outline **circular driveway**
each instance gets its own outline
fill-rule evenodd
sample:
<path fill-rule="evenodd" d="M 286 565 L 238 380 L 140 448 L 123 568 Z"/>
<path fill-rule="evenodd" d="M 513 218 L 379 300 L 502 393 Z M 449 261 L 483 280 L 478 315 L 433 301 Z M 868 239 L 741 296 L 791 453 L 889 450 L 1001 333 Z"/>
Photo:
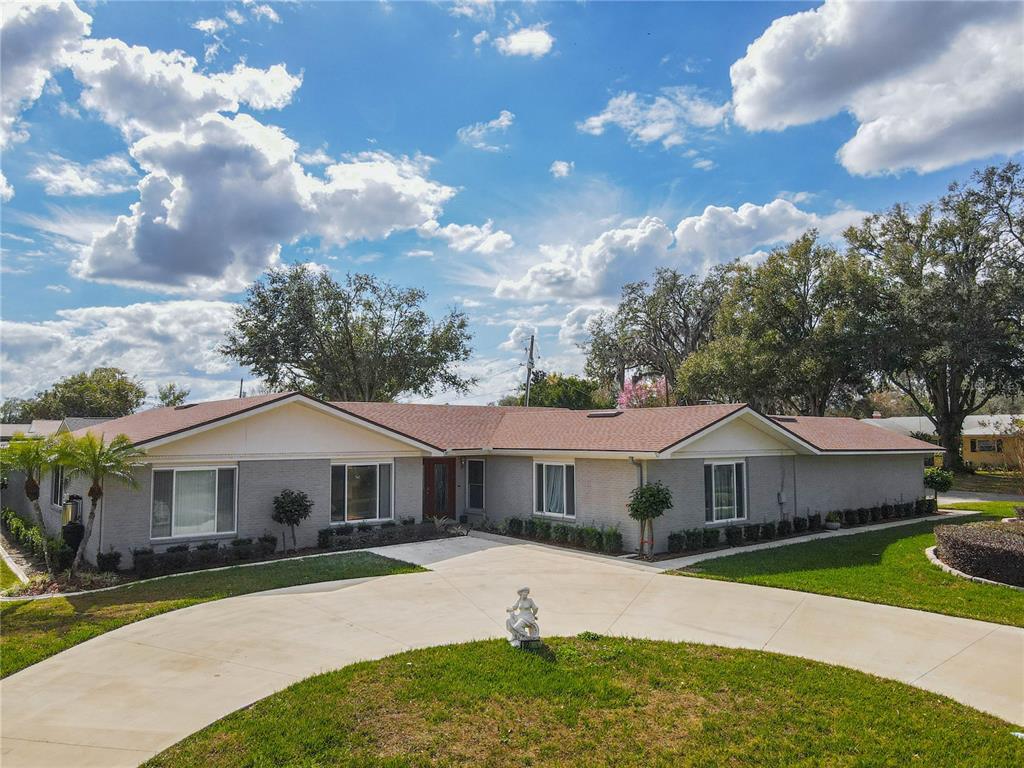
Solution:
<path fill-rule="evenodd" d="M 425 565 L 429 572 L 305 586 L 235 597 L 171 612 L 109 632 L 0 681 L 2 728 L 1 761 L 5 768 L 32 766 L 133 766 L 211 722 L 310 675 L 413 648 L 504 636 L 505 611 L 519 586 L 528 585 L 539 606 L 543 635 L 571 635 L 582 631 L 768 650 L 844 665 L 937 692 L 1015 723 L 1024 724 L 1024 629 L 929 613 L 778 589 L 665 575 L 645 565 L 533 545 L 472 537 L 380 548 L 380 554 Z"/>

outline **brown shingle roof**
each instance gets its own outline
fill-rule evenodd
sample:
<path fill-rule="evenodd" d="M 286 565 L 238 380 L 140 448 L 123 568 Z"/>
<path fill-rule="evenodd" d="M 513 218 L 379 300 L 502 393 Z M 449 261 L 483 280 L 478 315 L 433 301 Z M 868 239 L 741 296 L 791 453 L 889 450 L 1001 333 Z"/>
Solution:
<path fill-rule="evenodd" d="M 747 407 L 743 404 L 724 404 L 637 409 L 609 412 L 592 412 L 553 408 L 529 408 L 498 406 L 464 406 L 388 403 L 340 402 L 327 405 L 440 450 L 472 450 L 587 451 L 651 453 L 663 451 Z M 213 423 L 293 396 L 297 393 L 281 393 L 149 410 L 76 431 L 75 435 L 90 431 L 111 435 L 124 434 L 138 445 Z M 932 445 L 847 418 L 768 417 L 783 429 L 822 451 L 868 451 L 935 450 Z"/>

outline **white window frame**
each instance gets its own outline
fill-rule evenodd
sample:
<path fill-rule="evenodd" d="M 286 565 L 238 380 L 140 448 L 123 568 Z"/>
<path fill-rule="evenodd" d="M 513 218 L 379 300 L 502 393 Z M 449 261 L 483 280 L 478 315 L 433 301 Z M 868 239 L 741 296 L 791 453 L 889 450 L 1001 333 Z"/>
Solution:
<path fill-rule="evenodd" d="M 64 466 L 58 465 L 51 470 L 50 487 L 50 503 L 52 507 L 60 508 L 62 505 L 65 487 Z M 58 494 L 58 499 L 54 502 L 54 488 L 56 487 Z"/>
<path fill-rule="evenodd" d="M 467 459 L 466 464 L 466 509 L 472 511 L 483 511 L 486 507 L 486 460 L 482 459 Z M 469 465 L 475 462 L 480 463 L 482 468 L 482 479 L 481 484 L 482 494 L 482 505 L 478 508 L 472 506 L 471 499 L 471 487 Z"/>
<path fill-rule="evenodd" d="M 537 511 L 537 493 L 536 473 L 538 465 L 546 467 L 551 466 L 572 467 L 574 476 L 573 491 L 573 502 L 574 514 L 577 510 L 577 496 L 576 492 L 577 480 L 575 473 L 575 465 L 573 461 L 568 462 L 535 460 L 533 464 L 533 470 L 531 475 L 532 497 L 532 516 L 549 517 L 554 519 L 569 520 L 575 521 L 577 518 L 576 514 L 570 516 L 564 513 L 553 513 L 546 511 Z M 568 499 L 565 480 L 563 474 L 563 511 L 567 508 Z M 543 485 L 546 489 L 546 470 L 545 468 Z"/>
<path fill-rule="evenodd" d="M 152 473 L 163 471 L 172 471 L 171 508 L 171 536 L 152 536 L 153 520 L 153 510 L 155 502 L 155 483 L 151 477 L 151 503 L 149 525 L 150 541 L 161 542 L 186 539 L 191 540 L 204 538 L 233 536 L 237 535 L 238 511 L 238 492 L 239 470 L 237 465 L 226 464 L 211 466 L 167 466 L 153 467 Z M 215 531 L 203 533 L 174 534 L 176 510 L 176 484 L 178 472 L 199 471 L 211 471 L 216 470 L 218 474 L 215 480 L 215 495 L 214 514 L 216 523 L 216 516 L 219 505 L 219 471 L 223 470 L 234 470 L 233 515 L 233 525 L 230 531 Z"/>
<path fill-rule="evenodd" d="M 393 460 L 387 460 L 371 461 L 361 460 L 349 462 L 341 460 L 331 462 L 331 474 L 333 483 L 333 468 L 339 466 L 345 466 L 344 520 L 339 521 L 331 520 L 330 525 L 335 526 L 364 524 L 375 524 L 397 520 L 395 506 L 395 469 Z M 349 470 L 352 467 L 366 467 L 370 466 L 377 466 L 377 490 L 376 517 L 348 520 L 348 498 L 347 494 Z M 391 516 L 386 518 L 380 518 L 380 465 L 387 465 L 391 466 L 390 477 Z M 329 514 L 333 514 L 333 510 L 329 510 Z"/>
<path fill-rule="evenodd" d="M 734 459 L 727 459 L 705 460 L 704 465 L 712 467 L 712 510 L 713 520 L 705 521 L 705 525 L 726 525 L 740 521 L 748 520 L 749 500 L 749 490 L 746 458 L 736 458 Z M 716 514 L 719 507 L 715 504 L 714 467 L 719 466 L 733 466 L 733 495 L 734 499 L 738 498 L 736 483 L 735 465 L 742 464 L 744 477 L 743 490 L 743 506 L 744 512 L 743 516 L 737 516 L 719 519 Z"/>
<path fill-rule="evenodd" d="M 1000 447 L 1001 440 L 994 438 L 979 438 L 976 442 L 977 449 L 976 452 L 981 453 L 1001 453 Z"/>

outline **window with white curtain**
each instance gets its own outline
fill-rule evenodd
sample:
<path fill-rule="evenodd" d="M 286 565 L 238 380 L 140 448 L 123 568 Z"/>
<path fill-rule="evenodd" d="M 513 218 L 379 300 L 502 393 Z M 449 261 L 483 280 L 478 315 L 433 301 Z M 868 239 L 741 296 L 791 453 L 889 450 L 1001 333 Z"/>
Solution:
<path fill-rule="evenodd" d="M 369 464 L 340 464 L 331 466 L 331 523 L 357 522 L 392 519 L 393 475 L 391 463 L 373 463 Z"/>
<path fill-rule="evenodd" d="M 746 519 L 745 462 L 740 461 L 705 462 L 704 471 L 705 503 L 705 522 L 715 522 L 742 519 Z"/>
<path fill-rule="evenodd" d="M 151 538 L 187 537 L 235 532 L 236 467 L 203 467 L 195 468 L 154 469 L 151 517 Z"/>
<path fill-rule="evenodd" d="M 575 518 L 575 488 L 574 465 L 567 463 L 536 462 L 535 466 L 534 493 L 534 513 L 571 518 Z"/>

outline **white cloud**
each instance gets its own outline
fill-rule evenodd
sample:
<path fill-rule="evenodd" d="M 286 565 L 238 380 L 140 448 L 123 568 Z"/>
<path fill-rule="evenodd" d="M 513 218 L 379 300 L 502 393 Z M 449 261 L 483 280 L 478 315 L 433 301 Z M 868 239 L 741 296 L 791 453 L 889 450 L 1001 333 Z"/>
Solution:
<path fill-rule="evenodd" d="M 5 202 L 9 202 L 14 196 L 14 190 L 7 180 L 4 174 L 0 171 L 0 201 Z"/>
<path fill-rule="evenodd" d="M 536 335 L 537 331 L 536 326 L 527 322 L 519 321 L 513 328 L 505 341 L 498 345 L 501 350 L 516 350 L 521 349 L 528 345 L 529 340 L 532 335 Z"/>
<path fill-rule="evenodd" d="M 558 337 L 560 342 L 567 345 L 575 346 L 585 341 L 590 335 L 588 328 L 588 324 L 591 319 L 606 308 L 600 306 L 580 305 L 567 313 L 560 327 Z"/>
<path fill-rule="evenodd" d="M 484 255 L 489 255 L 512 248 L 515 244 L 512 236 L 502 230 L 494 230 L 492 220 L 488 219 L 483 226 L 451 224 L 441 226 L 435 221 L 429 221 L 419 229 L 421 236 L 441 238 L 454 250 L 460 253 L 470 251 Z"/>
<path fill-rule="evenodd" d="M 663 264 L 673 239 L 672 232 L 660 218 L 646 217 L 637 222 L 609 230 L 581 248 L 573 244 L 554 245 L 542 245 L 539 250 L 543 260 L 531 266 L 518 278 L 503 278 L 497 283 L 494 293 L 498 298 L 521 299 L 553 298 L 557 300 L 562 299 L 596 297 L 617 293 L 623 283 L 639 274 L 647 276 L 655 265 Z"/>
<path fill-rule="evenodd" d="M 74 107 L 67 102 L 62 100 L 58 104 L 58 113 L 63 117 L 70 119 L 81 119 L 81 113 Z"/>
<path fill-rule="evenodd" d="M 498 117 L 490 121 L 477 123 L 459 128 L 457 132 L 457 136 L 460 142 L 476 149 L 493 152 L 501 151 L 504 147 L 492 143 L 498 134 L 503 134 L 514 124 L 515 114 L 508 110 L 501 110 Z"/>
<path fill-rule="evenodd" d="M 43 4 L 11 3 L 0 6 L 0 70 L 3 74 L 3 87 L 0 96 L 0 147 L 28 136 L 18 121 L 20 114 L 40 97 L 47 82 L 54 71 L 63 68 L 66 57 L 78 48 L 81 40 L 90 31 L 91 17 L 78 9 L 74 3 Z"/>
<path fill-rule="evenodd" d="M 67 294 L 71 293 L 71 289 L 66 286 L 62 284 L 49 284 L 45 286 L 45 290 L 51 291 L 57 293 Z"/>
<path fill-rule="evenodd" d="M 484 20 L 494 19 L 495 9 L 493 0 L 455 0 L 448 7 L 449 14 L 453 16 L 471 19 Z"/>
<path fill-rule="evenodd" d="M 555 42 L 555 38 L 548 32 L 546 23 L 539 23 L 529 27 L 525 27 L 514 30 L 505 36 L 496 38 L 493 42 L 499 53 L 506 56 L 528 56 L 537 59 L 542 57 L 550 52 Z"/>
<path fill-rule="evenodd" d="M 212 112 L 236 112 L 243 103 L 257 110 L 278 109 L 288 104 L 301 84 L 302 77 L 290 75 L 283 63 L 264 69 L 255 69 L 240 63 L 230 71 L 209 75 L 198 72 L 196 60 L 180 51 L 153 51 L 143 46 L 130 46 L 119 39 L 87 40 L 80 51 L 69 59 L 72 72 L 83 87 L 81 102 L 85 107 L 97 111 L 105 121 L 132 137 L 152 132 L 177 130 L 185 123 Z"/>
<path fill-rule="evenodd" d="M 777 130 L 821 120 L 848 110 L 859 123 L 857 134 L 839 150 L 838 159 L 849 172 L 864 175 L 911 169 L 922 173 L 998 153 L 1012 153 L 1024 147 L 1024 13 L 1017 3 L 865 3 L 829 0 L 821 7 L 777 19 L 730 68 L 736 121 L 750 130 Z"/>
<path fill-rule="evenodd" d="M 226 21 L 217 17 L 212 17 L 198 20 L 192 24 L 193 28 L 207 35 L 213 35 L 226 29 L 228 25 Z"/>
<path fill-rule="evenodd" d="M 823 216 L 797 208 L 792 202 L 779 198 L 763 205 L 745 203 L 736 208 L 724 206 L 709 206 L 699 215 L 684 218 L 675 229 L 676 248 L 685 270 L 702 271 L 713 265 L 749 255 L 759 247 L 776 245 L 794 240 L 809 229 L 816 227 L 825 238 L 836 238 L 849 226 L 859 223 L 868 214 L 862 210 L 844 209 Z"/>
<path fill-rule="evenodd" d="M 564 178 L 569 176 L 574 170 L 574 161 L 557 160 L 552 162 L 549 171 L 554 178 Z"/>
<path fill-rule="evenodd" d="M 115 154 L 84 164 L 69 160 L 52 152 L 44 162 L 29 173 L 28 177 L 43 184 L 46 194 L 53 196 L 95 196 L 121 193 L 130 189 L 138 175 L 126 156 Z"/>
<path fill-rule="evenodd" d="M 300 153 L 298 157 L 299 162 L 305 165 L 330 165 L 336 162 L 326 151 L 326 145 L 322 145 L 312 152 Z"/>
<path fill-rule="evenodd" d="M 478 52 L 481 45 L 489 39 L 489 34 L 486 30 L 482 30 L 472 37 L 472 41 Z"/>
<path fill-rule="evenodd" d="M 121 367 L 140 377 L 151 391 L 157 383 L 174 380 L 192 387 L 194 399 L 219 395 L 229 396 L 232 388 L 237 389 L 237 382 L 224 381 L 235 366 L 218 352 L 225 330 L 231 325 L 234 303 L 186 300 L 135 304 L 122 307 L 100 306 L 57 311 L 57 320 L 38 322 L 1 321 L 0 325 L 3 341 L 0 358 L 4 372 L 5 396 L 28 396 L 71 372 L 107 365 Z"/>
<path fill-rule="evenodd" d="M 237 10 L 232 8 L 225 11 L 225 18 L 233 24 L 238 25 L 244 24 L 246 20 L 242 13 Z"/>
<path fill-rule="evenodd" d="M 711 160 L 706 158 L 702 158 L 694 161 L 692 164 L 695 169 L 709 171 L 715 167 L 715 163 Z"/>
<path fill-rule="evenodd" d="M 271 6 L 264 4 L 252 6 L 252 16 L 257 19 L 265 19 L 273 23 L 281 23 L 281 19 L 275 10 Z"/>
<path fill-rule="evenodd" d="M 593 135 L 602 135 L 608 125 L 616 125 L 626 132 L 632 141 L 645 144 L 659 141 L 666 150 L 684 144 L 690 129 L 706 130 L 720 125 L 728 118 L 729 104 L 716 104 L 703 97 L 696 88 L 680 86 L 662 89 L 659 95 L 651 97 L 632 92 L 624 92 L 612 97 L 602 112 L 576 124 L 579 131 Z"/>
<path fill-rule="evenodd" d="M 409 258 L 420 258 L 433 259 L 434 255 L 434 251 L 423 249 L 411 249 L 413 250 L 406 251 L 404 255 Z"/>

